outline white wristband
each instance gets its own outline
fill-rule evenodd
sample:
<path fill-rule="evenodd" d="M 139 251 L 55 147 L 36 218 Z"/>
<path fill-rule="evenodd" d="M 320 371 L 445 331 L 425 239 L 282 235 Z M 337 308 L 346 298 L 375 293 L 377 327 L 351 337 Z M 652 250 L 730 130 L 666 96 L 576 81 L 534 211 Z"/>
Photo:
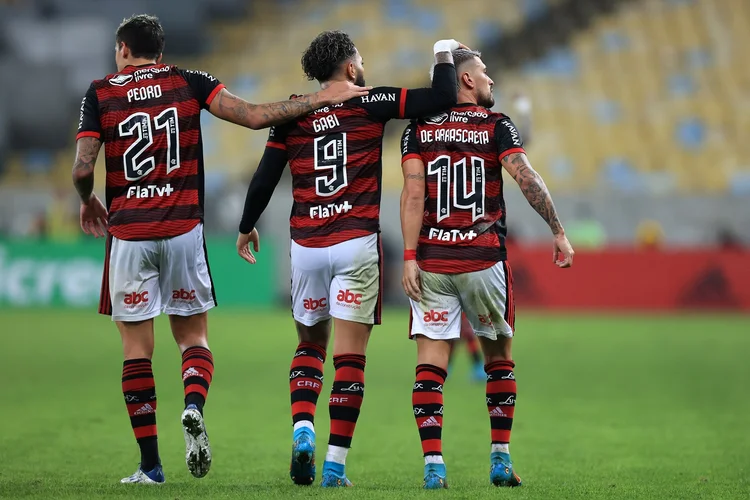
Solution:
<path fill-rule="evenodd" d="M 456 40 L 452 39 L 442 40 L 437 41 L 434 45 L 434 54 L 437 54 L 441 52 L 451 52 L 459 48 L 459 44 Z"/>

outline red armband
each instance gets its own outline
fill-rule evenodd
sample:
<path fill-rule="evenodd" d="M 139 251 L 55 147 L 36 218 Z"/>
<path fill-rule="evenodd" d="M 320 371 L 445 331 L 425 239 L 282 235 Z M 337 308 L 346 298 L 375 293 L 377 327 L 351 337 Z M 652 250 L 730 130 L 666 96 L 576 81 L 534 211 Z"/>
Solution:
<path fill-rule="evenodd" d="M 416 250 L 404 250 L 404 261 L 416 260 L 417 258 L 417 254 Z"/>

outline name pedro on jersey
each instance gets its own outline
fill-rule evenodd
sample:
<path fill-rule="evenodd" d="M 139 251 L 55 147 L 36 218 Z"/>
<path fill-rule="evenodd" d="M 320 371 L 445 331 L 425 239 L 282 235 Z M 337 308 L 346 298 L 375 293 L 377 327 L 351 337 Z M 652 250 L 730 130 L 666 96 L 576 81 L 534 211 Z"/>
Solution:
<path fill-rule="evenodd" d="M 458 128 L 440 128 L 433 130 L 420 130 L 420 140 L 422 143 L 433 142 L 453 142 L 477 144 L 483 145 L 490 143 L 489 131 L 484 131 L 470 130 Z"/>
<path fill-rule="evenodd" d="M 156 84 L 138 88 L 132 88 L 128 90 L 127 94 L 128 102 L 147 100 L 149 99 L 158 98 L 162 96 L 162 90 L 160 85 Z"/>

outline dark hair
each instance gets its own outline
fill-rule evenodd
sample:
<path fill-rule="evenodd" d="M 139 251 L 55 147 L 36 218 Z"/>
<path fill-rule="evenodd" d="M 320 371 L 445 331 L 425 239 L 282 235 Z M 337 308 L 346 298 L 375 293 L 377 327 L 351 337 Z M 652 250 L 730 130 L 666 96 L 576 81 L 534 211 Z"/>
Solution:
<path fill-rule="evenodd" d="M 301 61 L 304 73 L 310 81 L 314 79 L 322 82 L 329 80 L 337 70 L 342 63 L 355 55 L 356 51 L 355 46 L 348 34 L 341 31 L 326 31 L 321 33 L 312 41 L 310 45 L 303 54 Z"/>
<path fill-rule="evenodd" d="M 145 14 L 141 14 L 124 19 L 116 31 L 116 40 L 117 44 L 124 43 L 128 47 L 135 58 L 156 59 L 162 54 L 164 47 L 164 31 L 158 18 L 154 16 Z"/>
<path fill-rule="evenodd" d="M 476 57 L 481 59 L 481 52 L 474 50 L 461 49 L 457 49 L 451 52 L 454 60 L 454 64 L 457 72 L 460 66 Z"/>

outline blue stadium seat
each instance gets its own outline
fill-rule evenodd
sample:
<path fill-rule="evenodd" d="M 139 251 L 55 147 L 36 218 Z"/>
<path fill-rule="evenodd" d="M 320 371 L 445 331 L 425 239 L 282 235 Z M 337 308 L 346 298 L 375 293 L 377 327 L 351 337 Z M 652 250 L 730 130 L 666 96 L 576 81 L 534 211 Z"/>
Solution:
<path fill-rule="evenodd" d="M 691 75 L 684 73 L 673 73 L 668 78 L 668 90 L 672 97 L 679 97 L 688 96 L 696 92 L 697 88 L 697 85 L 694 79 Z"/>
<path fill-rule="evenodd" d="M 698 150 L 703 147 L 706 139 L 706 126 L 700 118 L 694 117 L 683 119 L 677 123 L 675 134 L 675 138 L 681 147 L 687 150 Z"/>

